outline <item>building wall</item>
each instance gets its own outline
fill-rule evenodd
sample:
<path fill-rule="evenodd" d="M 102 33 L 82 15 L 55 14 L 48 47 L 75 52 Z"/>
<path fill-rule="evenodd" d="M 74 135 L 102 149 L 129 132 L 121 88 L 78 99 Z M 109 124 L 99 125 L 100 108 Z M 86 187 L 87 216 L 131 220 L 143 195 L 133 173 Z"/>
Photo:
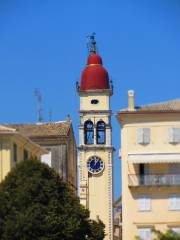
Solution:
<path fill-rule="evenodd" d="M 23 141 L 18 139 L 17 137 L 12 137 L 8 136 L 6 137 L 0 137 L 0 182 L 3 180 L 10 171 L 16 164 L 16 163 L 20 162 L 24 160 L 24 150 L 26 149 L 28 152 L 29 158 L 32 157 L 34 157 L 39 158 L 40 156 L 36 148 L 35 150 L 34 146 L 29 143 Z M 17 160 L 15 163 L 14 159 L 13 148 L 13 144 L 16 144 L 17 146 Z"/>
<path fill-rule="evenodd" d="M 122 128 L 121 131 L 121 141 L 122 150 L 121 148 L 122 170 L 122 195 L 123 217 L 122 215 L 123 223 L 123 239 L 128 240 L 132 240 L 138 233 L 138 227 L 154 227 L 160 230 L 165 231 L 169 227 L 176 226 L 180 226 L 180 211 L 172 211 L 168 210 L 168 196 L 171 194 L 180 194 L 180 187 L 164 186 L 142 187 L 128 187 L 128 174 L 138 174 L 137 168 L 137 164 L 132 164 L 128 163 L 128 153 L 135 153 L 141 154 L 146 153 L 180 153 L 180 144 L 170 144 L 168 141 L 168 129 L 174 127 L 180 127 L 180 115 L 176 114 L 141 115 L 137 116 L 132 116 L 121 117 Z M 150 128 L 151 133 L 150 138 L 150 144 L 142 145 L 137 143 L 137 128 Z M 151 196 L 151 211 L 147 212 L 142 212 L 138 211 L 138 203 L 137 198 L 142 195 L 147 195 Z M 163 173 L 168 173 L 169 169 L 169 164 L 161 163 L 163 164 L 148 164 L 150 169 L 150 173 L 158 174 Z"/>
<path fill-rule="evenodd" d="M 48 150 L 49 148 L 51 152 L 51 159 L 52 165 L 51 165 L 56 171 L 63 179 L 65 181 L 67 181 L 67 148 L 66 144 L 61 144 L 63 145 L 52 146 L 48 146 Z"/>
<path fill-rule="evenodd" d="M 10 145 L 9 141 L 5 140 L 1 140 L 0 143 L 0 183 L 3 180 L 10 170 L 11 169 L 10 152 Z"/>
<path fill-rule="evenodd" d="M 104 92 L 102 93 L 97 92 L 97 93 L 92 92 L 92 93 L 85 94 L 87 93 L 81 93 L 80 103 L 80 107 L 81 111 L 98 110 L 109 110 L 110 108 L 110 101 L 108 92 L 106 95 Z M 93 99 L 97 99 L 99 101 L 98 104 L 91 104 L 91 100 Z"/>
<path fill-rule="evenodd" d="M 72 128 L 71 128 L 69 132 L 69 137 L 67 139 L 67 165 L 68 177 L 68 181 L 72 187 L 75 192 L 77 193 L 77 156 L 76 145 L 74 135 Z"/>
<path fill-rule="evenodd" d="M 51 167 L 61 176 L 64 181 L 69 182 L 75 192 L 76 192 L 77 186 L 77 162 L 76 145 L 74 135 L 72 128 L 71 126 L 70 129 L 67 135 L 65 136 L 50 136 L 35 137 L 31 138 L 31 139 L 42 147 L 51 152 L 49 162 L 51 162 Z"/>
<path fill-rule="evenodd" d="M 106 240 L 112 240 L 113 238 L 113 197 L 113 150 L 111 138 L 111 116 L 109 95 L 105 93 L 85 93 L 80 95 L 80 115 L 79 138 L 79 152 L 78 154 L 79 158 L 80 190 L 80 200 L 83 205 L 90 210 L 90 218 L 97 220 L 98 217 L 103 221 L 106 227 Z M 92 174 L 88 172 L 87 166 L 87 162 L 91 156 L 97 156 L 103 160 L 105 166 L 103 171 L 98 174 Z M 94 142 L 91 146 L 84 143 L 84 124 L 87 120 L 91 120 L 94 125 Z M 103 120 L 106 125 L 106 143 L 101 145 L 96 144 L 96 125 L 99 120 Z M 98 104 L 91 104 L 91 100 L 96 99 L 99 101 Z"/>

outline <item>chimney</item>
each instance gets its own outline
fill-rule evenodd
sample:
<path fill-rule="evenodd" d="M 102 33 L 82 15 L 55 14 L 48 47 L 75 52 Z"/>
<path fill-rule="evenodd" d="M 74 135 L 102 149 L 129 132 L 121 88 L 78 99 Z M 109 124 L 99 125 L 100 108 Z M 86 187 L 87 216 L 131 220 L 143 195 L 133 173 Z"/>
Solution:
<path fill-rule="evenodd" d="M 128 111 L 135 111 L 134 96 L 134 91 L 132 90 L 128 90 Z"/>

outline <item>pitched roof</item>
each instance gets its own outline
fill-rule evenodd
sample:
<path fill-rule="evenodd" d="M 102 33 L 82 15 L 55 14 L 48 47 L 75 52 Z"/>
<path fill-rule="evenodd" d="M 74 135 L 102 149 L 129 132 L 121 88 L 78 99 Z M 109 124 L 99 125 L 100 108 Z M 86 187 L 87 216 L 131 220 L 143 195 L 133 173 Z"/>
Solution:
<path fill-rule="evenodd" d="M 8 135 L 11 136 L 15 136 L 22 140 L 23 141 L 25 141 L 32 145 L 37 149 L 40 154 L 44 154 L 49 153 L 43 148 L 41 148 L 41 146 L 32 141 L 26 136 L 21 133 L 14 128 L 11 128 L 6 126 L 0 125 L 0 136 Z"/>
<path fill-rule="evenodd" d="M 165 102 L 157 103 L 141 106 L 135 107 L 135 111 L 128 111 L 128 109 L 124 109 L 120 110 L 119 114 L 120 113 L 127 112 L 135 113 L 144 112 L 176 112 L 180 111 L 180 99 L 176 99 L 176 100 L 167 101 Z"/>
<path fill-rule="evenodd" d="M 15 132 L 16 130 L 17 129 L 7 127 L 2 125 L 0 125 L 0 133 L 7 132 Z"/>
<path fill-rule="evenodd" d="M 13 128 L 22 134 L 28 137 L 32 137 L 54 136 L 66 136 L 68 133 L 71 125 L 70 121 L 62 122 L 56 122 L 37 124 L 14 124 L 4 125 L 7 127 Z"/>

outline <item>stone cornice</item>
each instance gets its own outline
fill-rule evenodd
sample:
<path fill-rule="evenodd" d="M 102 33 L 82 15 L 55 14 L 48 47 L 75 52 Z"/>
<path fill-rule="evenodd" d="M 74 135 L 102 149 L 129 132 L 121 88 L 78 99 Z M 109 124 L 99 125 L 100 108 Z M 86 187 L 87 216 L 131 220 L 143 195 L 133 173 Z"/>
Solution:
<path fill-rule="evenodd" d="M 111 96 L 113 95 L 113 91 L 110 87 L 110 89 L 102 89 L 88 90 L 83 90 L 77 89 L 77 92 L 79 96 L 81 96 L 89 94 L 98 94 L 96 93 L 103 94 L 101 93 L 106 94 L 108 95 Z"/>
<path fill-rule="evenodd" d="M 112 111 L 110 110 L 80 110 L 79 113 L 80 115 L 87 114 L 94 114 L 92 115 L 96 114 L 97 115 L 106 114 L 110 116 L 112 115 Z"/>
<path fill-rule="evenodd" d="M 39 145 L 46 146 L 51 146 L 49 145 L 53 146 L 58 145 L 67 144 L 67 137 L 65 136 L 61 137 L 63 136 L 53 136 L 41 137 L 35 136 L 37 137 L 31 137 L 30 139 L 34 142 L 38 143 Z"/>
<path fill-rule="evenodd" d="M 85 151 L 90 151 L 97 150 L 95 151 L 99 150 L 97 151 L 111 150 L 112 152 L 116 150 L 115 149 L 113 146 L 99 145 L 80 145 L 79 147 L 78 145 L 78 150 L 81 150 L 79 151 L 84 150 L 82 151 L 87 150 Z"/>

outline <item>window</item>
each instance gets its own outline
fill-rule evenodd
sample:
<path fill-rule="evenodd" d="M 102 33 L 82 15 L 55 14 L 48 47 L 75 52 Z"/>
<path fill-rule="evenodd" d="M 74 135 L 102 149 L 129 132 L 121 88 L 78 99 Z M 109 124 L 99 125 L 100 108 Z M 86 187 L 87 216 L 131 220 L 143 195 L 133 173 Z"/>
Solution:
<path fill-rule="evenodd" d="M 140 196 L 138 199 L 138 210 L 141 211 L 151 211 L 151 200 L 150 196 L 147 196 L 143 195 L 145 196 Z"/>
<path fill-rule="evenodd" d="M 175 211 L 180 210 L 180 195 L 177 195 L 173 194 L 175 195 L 170 195 L 169 198 L 169 210 Z"/>
<path fill-rule="evenodd" d="M 99 121 L 97 124 L 97 135 L 96 133 L 97 137 L 97 144 L 105 144 L 105 123 L 103 121 Z"/>
<path fill-rule="evenodd" d="M 137 140 L 138 144 L 145 144 L 143 145 L 148 144 L 150 143 L 150 129 L 148 128 L 140 128 L 138 129 L 137 130 Z"/>
<path fill-rule="evenodd" d="M 28 152 L 25 148 L 23 153 L 24 157 L 24 160 L 28 160 Z"/>
<path fill-rule="evenodd" d="M 151 228 L 139 228 L 138 231 L 138 236 L 139 236 L 141 240 L 152 240 L 152 237 Z"/>
<path fill-rule="evenodd" d="M 170 128 L 168 132 L 169 142 L 170 143 L 175 144 L 180 143 L 180 128 Z"/>
<path fill-rule="evenodd" d="M 91 104 L 98 104 L 99 102 L 100 101 L 96 99 L 92 99 L 91 102 Z"/>
<path fill-rule="evenodd" d="M 51 152 L 50 150 L 47 154 L 43 154 L 41 157 L 41 162 L 45 163 L 51 167 L 52 166 L 52 162 L 51 164 L 52 160 Z"/>
<path fill-rule="evenodd" d="M 85 122 L 84 127 L 84 140 L 85 144 L 88 144 L 89 145 L 94 143 L 94 126 L 92 122 L 93 121 L 89 121 L 89 120 Z"/>
<path fill-rule="evenodd" d="M 171 230 L 176 233 L 179 234 L 180 234 L 180 225 L 179 227 L 177 226 L 175 227 L 171 227 Z"/>
<path fill-rule="evenodd" d="M 13 158 L 14 162 L 17 162 L 17 145 L 15 144 L 13 144 Z"/>

